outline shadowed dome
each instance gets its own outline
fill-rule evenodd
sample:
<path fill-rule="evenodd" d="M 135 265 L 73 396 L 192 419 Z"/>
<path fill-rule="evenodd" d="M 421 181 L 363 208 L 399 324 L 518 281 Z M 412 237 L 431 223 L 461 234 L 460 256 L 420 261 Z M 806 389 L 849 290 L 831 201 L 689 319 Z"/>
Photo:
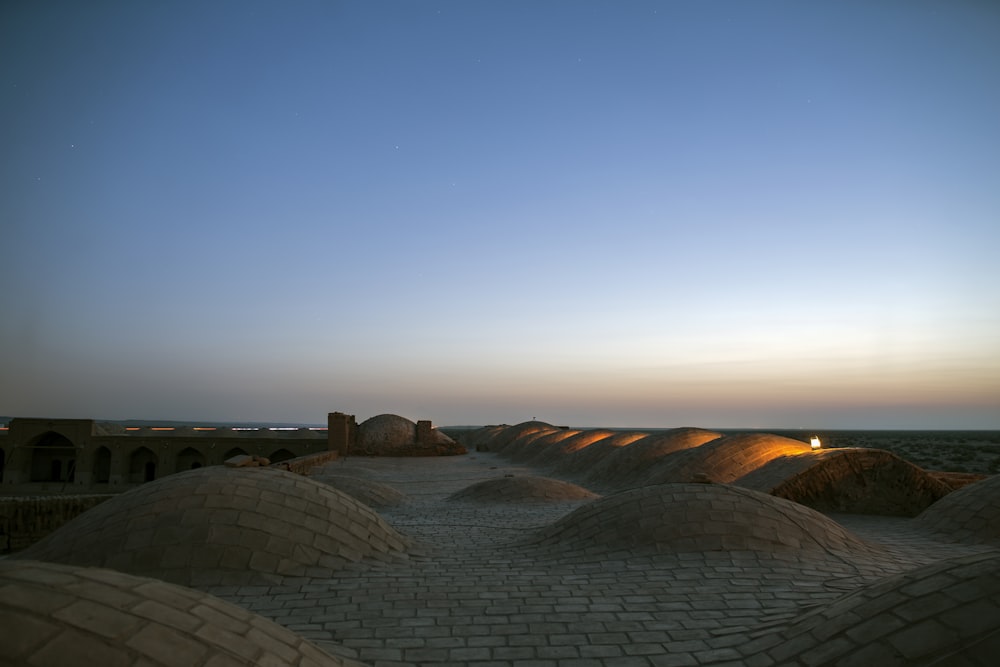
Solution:
<path fill-rule="evenodd" d="M 744 656 L 744 663 L 765 667 L 790 664 L 790 658 L 798 658 L 795 664 L 839 666 L 874 665 L 885 667 L 952 665 L 992 667 L 1000 654 L 1000 553 L 992 552 L 948 559 L 878 581 L 803 615 L 788 627 L 772 634 L 756 633 L 758 643 L 766 647 L 757 653 Z"/>
<path fill-rule="evenodd" d="M 351 562 L 401 552 L 408 542 L 370 508 L 331 487 L 289 472 L 268 468 L 230 468 L 213 466 L 180 473 L 146 484 L 108 500 L 66 524 L 15 557 L 80 565 L 98 566 L 193 586 L 231 585 L 279 580 L 283 576 L 325 577 Z"/>
<path fill-rule="evenodd" d="M 399 415 L 389 414 L 382 414 L 367 419 L 358 426 L 356 443 L 352 447 L 352 453 L 363 456 L 399 456 L 464 454 L 466 450 L 443 432 L 434 428 L 432 432 L 432 442 L 417 442 L 418 431 L 416 423 Z"/>
<path fill-rule="evenodd" d="M 922 526 L 932 531 L 946 535 L 955 540 L 965 542 L 990 544 L 1000 546 L 1000 475 L 994 475 L 952 492 L 926 509 L 917 519 Z"/>
<path fill-rule="evenodd" d="M 504 430 L 507 426 L 497 425 L 491 425 L 478 428 L 464 435 L 461 439 L 469 448 L 484 451 L 488 449 L 490 443 L 496 435 Z"/>
<path fill-rule="evenodd" d="M 773 554 L 799 555 L 807 551 L 817 555 L 836 551 L 844 554 L 872 551 L 871 547 L 829 518 L 798 504 L 746 489 L 716 484 L 666 484 L 635 489 L 608 496 L 580 508 L 540 531 L 529 543 L 571 551 L 629 551 L 650 550 L 662 553 L 745 550 Z"/>
<path fill-rule="evenodd" d="M 308 475 L 310 479 L 329 486 L 350 496 L 367 506 L 377 510 L 397 506 L 402 502 L 405 497 L 403 493 L 388 485 L 372 480 L 353 476 L 322 473 Z"/>
<path fill-rule="evenodd" d="M 840 512 L 913 517 L 950 492 L 949 487 L 920 468 L 887 451 L 861 448 L 838 448 L 778 457 L 736 480 L 734 484 L 788 499 L 824 512 Z"/>
<path fill-rule="evenodd" d="M 331 667 L 346 664 L 289 630 L 261 616 L 207 594 L 153 579 L 137 577 L 109 570 L 77 567 L 43 562 L 0 560 L 0 623 L 4 638 L 0 663 L 14 665 L 44 665 L 50 667 L 149 665 L 311 665 Z"/>
<path fill-rule="evenodd" d="M 362 455 L 395 449 L 414 444 L 416 437 L 416 426 L 415 422 L 400 416 L 392 414 L 382 414 L 367 419 L 358 426 L 357 439 L 355 452 Z"/>
<path fill-rule="evenodd" d="M 600 497 L 588 490 L 574 484 L 550 478 L 531 476 L 516 476 L 488 480 L 478 483 L 452 494 L 448 499 L 453 500 L 480 502 L 553 502 L 585 500 Z"/>

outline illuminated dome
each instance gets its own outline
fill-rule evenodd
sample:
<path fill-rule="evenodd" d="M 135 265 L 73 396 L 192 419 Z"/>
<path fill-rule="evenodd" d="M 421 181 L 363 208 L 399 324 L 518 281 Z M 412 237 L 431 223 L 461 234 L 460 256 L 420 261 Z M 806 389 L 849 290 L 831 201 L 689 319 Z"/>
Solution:
<path fill-rule="evenodd" d="M 279 665 L 311 665 L 331 667 L 346 664 L 291 631 L 263 617 L 205 593 L 160 581 L 113 571 L 33 561 L 4 560 L 0 562 L 0 610 L 4 639 L 0 661 L 3 665 L 44 665 L 50 667 L 76 667 L 80 665 Z"/>
<path fill-rule="evenodd" d="M 641 478 L 651 465 L 668 454 L 699 446 L 705 443 L 723 437 L 719 433 L 697 428 L 679 428 L 653 434 L 640 434 L 646 437 L 632 441 L 625 447 L 609 452 L 606 458 L 595 463 L 586 476 L 588 482 L 614 487 L 625 487 L 636 486 L 635 481 Z"/>
<path fill-rule="evenodd" d="M 558 464 L 568 456 L 592 445 L 597 442 L 614 435 L 614 431 L 603 429 L 590 429 L 581 431 L 572 432 L 571 436 L 560 441 L 535 453 L 533 460 L 538 463 L 543 464 L 553 463 Z"/>
<path fill-rule="evenodd" d="M 647 434 L 639 432 L 612 432 L 610 435 L 596 439 L 585 447 L 580 448 L 570 453 L 557 462 L 556 467 L 557 471 L 576 477 L 584 476 L 617 452 L 630 445 L 635 441 L 642 438 Z"/>
<path fill-rule="evenodd" d="M 284 576 L 326 577 L 347 564 L 368 557 L 384 557 L 401 552 L 408 543 L 375 512 L 352 497 L 305 477 L 273 468 L 232 468 L 212 466 L 175 474 L 118 495 L 77 517 L 15 557 L 80 565 L 99 566 L 191 586 L 233 585 L 280 580 Z"/>
<path fill-rule="evenodd" d="M 524 449 L 509 457 L 517 461 L 523 461 L 527 463 L 539 463 L 543 461 L 554 452 L 559 450 L 564 442 L 579 435 L 582 431 L 576 429 L 562 428 L 556 431 L 543 432 L 540 437 L 530 443 Z"/>
<path fill-rule="evenodd" d="M 534 433 L 559 430 L 555 426 L 541 421 L 528 421 L 512 426 L 506 427 L 496 432 L 490 441 L 482 445 L 481 449 L 487 451 L 502 452 L 515 441 L 524 436 Z"/>
<path fill-rule="evenodd" d="M 753 433 L 733 435 L 714 439 L 695 447 L 676 452 L 662 458 L 651 466 L 638 482 L 642 484 L 657 484 L 673 482 L 690 482 L 698 476 L 704 476 L 716 483 L 730 483 L 778 457 L 795 455 L 813 451 L 808 443 L 772 434 Z"/>
<path fill-rule="evenodd" d="M 524 461 L 536 457 L 540 453 L 557 446 L 561 442 L 580 433 L 580 430 L 562 429 L 533 431 L 522 435 L 505 447 L 502 454 L 514 461 Z"/>

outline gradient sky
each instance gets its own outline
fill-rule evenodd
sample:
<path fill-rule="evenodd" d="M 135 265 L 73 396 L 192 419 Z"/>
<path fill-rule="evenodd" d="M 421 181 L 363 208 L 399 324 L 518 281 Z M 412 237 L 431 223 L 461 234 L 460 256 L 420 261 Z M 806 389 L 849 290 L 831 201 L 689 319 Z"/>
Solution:
<path fill-rule="evenodd" d="M 385 411 L 446 424 L 514 423 L 533 418 L 578 426 L 820 428 L 1000 428 L 1000 3 L 985 0 L 571 2 L 551 0 L 476 2 L 199 1 L 173 2 L 6 0 L 0 7 L 0 414 L 15 416 L 322 422 L 333 409 L 366 418 Z"/>

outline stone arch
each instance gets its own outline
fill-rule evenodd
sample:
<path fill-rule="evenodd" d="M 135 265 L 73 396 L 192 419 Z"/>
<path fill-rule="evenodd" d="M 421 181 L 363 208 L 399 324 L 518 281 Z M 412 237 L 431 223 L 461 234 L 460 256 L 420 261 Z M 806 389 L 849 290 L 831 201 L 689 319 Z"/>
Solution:
<path fill-rule="evenodd" d="M 75 476 L 75 468 L 77 449 L 67 437 L 55 431 L 46 431 L 35 438 L 28 444 L 31 454 L 30 482 L 72 482 Z"/>
<path fill-rule="evenodd" d="M 192 447 L 187 447 L 178 453 L 177 458 L 177 463 L 176 467 L 178 472 L 202 467 L 206 465 L 206 457 L 199 451 Z"/>
<path fill-rule="evenodd" d="M 268 458 L 271 463 L 275 463 L 295 458 L 295 454 L 287 449 L 283 448 L 270 454 Z"/>
<path fill-rule="evenodd" d="M 153 451 L 146 447 L 142 446 L 133 451 L 130 457 L 129 474 L 129 483 L 141 483 L 151 481 L 156 478 L 156 471 L 158 463 L 158 457 Z"/>
<path fill-rule="evenodd" d="M 110 483 L 112 453 L 109 448 L 105 446 L 99 446 L 95 452 L 92 478 L 94 483 L 101 484 Z"/>
<path fill-rule="evenodd" d="M 235 456 L 246 455 L 250 455 L 243 448 L 239 447 L 233 447 L 226 452 L 223 456 L 223 461 L 227 460 Z"/>

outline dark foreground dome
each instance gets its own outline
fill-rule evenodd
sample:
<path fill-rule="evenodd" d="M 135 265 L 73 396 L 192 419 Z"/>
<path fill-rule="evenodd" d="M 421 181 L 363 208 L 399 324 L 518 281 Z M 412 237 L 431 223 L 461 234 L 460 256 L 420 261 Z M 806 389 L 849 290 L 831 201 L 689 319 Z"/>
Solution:
<path fill-rule="evenodd" d="M 112 498 L 77 517 L 15 557 L 107 568 L 191 586 L 235 585 L 279 580 L 284 576 L 325 577 L 348 564 L 369 557 L 385 557 L 402 552 L 408 542 L 375 512 L 352 497 L 329 486 L 289 472 L 268 468 L 232 468 L 213 466 L 168 476 Z"/>
<path fill-rule="evenodd" d="M 51 667 L 154 665 L 310 665 L 330 667 L 346 664 L 291 631 L 263 617 L 205 593 L 153 579 L 132 576 L 115 571 L 22 560 L 0 560 L 0 626 L 4 638 L 0 658 L 3 665 L 43 665 Z"/>
<path fill-rule="evenodd" d="M 1000 654 L 1000 553 L 994 551 L 947 559 L 877 581 L 803 615 L 788 627 L 769 635 L 764 631 L 757 633 L 755 641 L 766 648 L 745 658 L 745 663 L 765 667 L 794 664 L 839 666 L 874 665 L 885 667 L 937 666 L 994 667 Z"/>

